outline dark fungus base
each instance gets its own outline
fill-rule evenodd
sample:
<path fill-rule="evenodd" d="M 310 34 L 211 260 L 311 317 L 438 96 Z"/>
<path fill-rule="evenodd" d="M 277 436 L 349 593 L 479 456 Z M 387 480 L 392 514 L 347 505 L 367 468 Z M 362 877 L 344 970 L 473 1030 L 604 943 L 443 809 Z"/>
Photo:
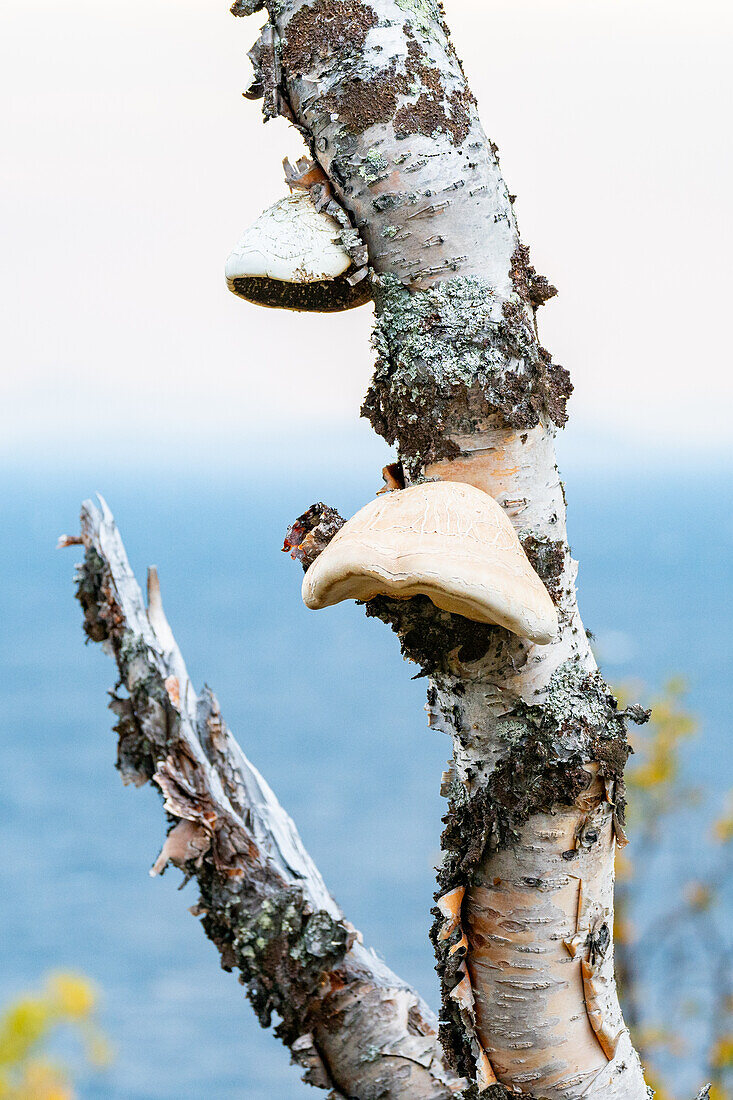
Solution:
<path fill-rule="evenodd" d="M 258 305 L 295 311 L 324 312 L 344 311 L 361 305 L 372 299 L 368 277 L 352 286 L 344 275 L 334 279 L 305 283 L 293 283 L 262 277 L 247 277 L 235 278 L 229 281 L 230 289 L 238 296 Z"/>

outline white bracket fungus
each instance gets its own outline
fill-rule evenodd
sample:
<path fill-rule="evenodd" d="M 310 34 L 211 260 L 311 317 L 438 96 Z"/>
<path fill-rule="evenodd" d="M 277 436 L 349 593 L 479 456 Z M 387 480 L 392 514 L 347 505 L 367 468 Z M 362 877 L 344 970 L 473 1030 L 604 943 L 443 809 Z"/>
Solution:
<path fill-rule="evenodd" d="M 475 621 L 499 625 L 538 644 L 549 644 L 557 630 L 557 614 L 549 594 L 528 561 L 512 525 L 497 502 L 481 490 L 463 483 L 439 481 L 423 483 L 383 494 L 365 506 L 343 526 L 305 573 L 302 590 L 303 601 L 310 609 L 319 609 L 348 599 L 367 600 L 381 594 L 402 600 L 423 593 L 438 607 Z"/>
<path fill-rule="evenodd" d="M 228 287 L 235 294 L 257 304 L 303 311 L 331 312 L 352 308 L 370 299 L 368 280 L 362 279 L 355 283 L 349 279 L 354 272 L 354 261 L 342 242 L 343 228 L 331 214 L 317 208 L 308 190 L 296 190 L 267 209 L 244 234 L 226 261 L 225 272 Z"/>

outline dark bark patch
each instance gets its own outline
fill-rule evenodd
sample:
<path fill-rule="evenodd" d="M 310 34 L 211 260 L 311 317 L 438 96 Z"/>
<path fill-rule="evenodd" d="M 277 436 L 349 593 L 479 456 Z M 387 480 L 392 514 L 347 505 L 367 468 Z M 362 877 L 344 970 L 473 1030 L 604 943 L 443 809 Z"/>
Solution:
<path fill-rule="evenodd" d="M 621 779 L 629 756 L 632 750 L 625 738 L 604 736 L 602 732 L 592 737 L 591 746 L 593 758 L 599 765 L 599 773 L 604 777 L 616 779 Z"/>
<path fill-rule="evenodd" d="M 446 825 L 440 840 L 446 856 L 439 875 L 440 893 L 462 882 L 471 881 L 471 876 L 487 849 L 500 849 L 515 841 L 522 826 L 534 813 L 549 812 L 556 805 L 571 805 L 590 784 L 592 777 L 585 769 L 580 755 L 572 762 L 560 762 L 553 758 L 551 739 L 547 737 L 532 737 L 507 755 L 497 766 L 488 785 L 471 797 L 452 799 L 443 820 Z"/>
<path fill-rule="evenodd" d="M 622 775 L 630 751 L 623 717 L 618 713 L 616 701 L 599 672 L 584 673 L 571 664 L 558 669 L 552 679 L 546 703 L 540 706 L 518 705 L 511 716 L 506 753 L 498 762 L 485 786 L 470 797 L 459 787 L 450 799 L 441 843 L 446 855 L 439 877 L 441 892 L 467 882 L 485 851 L 502 848 L 514 842 L 522 826 L 536 813 L 551 812 L 556 805 L 572 806 L 592 780 L 587 765 L 596 764 L 599 776 L 617 784 L 617 801 L 623 798 Z"/>
<path fill-rule="evenodd" d="M 391 626 L 399 638 L 403 657 L 422 666 L 419 676 L 438 676 L 450 674 L 454 660 L 465 665 L 480 660 L 486 653 L 499 632 L 503 633 L 500 627 L 473 621 L 437 608 L 427 596 L 419 595 L 406 600 L 397 600 L 384 596 L 378 596 L 364 604 L 367 616 L 377 618 Z"/>
<path fill-rule="evenodd" d="M 455 144 L 461 144 L 469 132 L 471 121 L 470 111 L 476 100 L 466 85 L 448 94 L 445 88 L 444 76 L 436 66 L 430 63 L 408 23 L 403 28 L 408 45 L 403 68 L 394 57 L 378 74 L 363 77 L 358 73 L 341 80 L 336 88 L 322 98 L 322 107 L 338 115 L 340 124 L 352 134 L 357 135 L 380 123 L 393 123 L 396 136 L 401 139 L 417 133 L 429 136 L 441 132 L 449 134 Z M 423 89 L 412 102 L 405 103 L 398 108 L 399 98 L 414 95 L 415 87 Z M 292 35 L 289 27 L 288 42 Z"/>
<path fill-rule="evenodd" d="M 82 606 L 84 617 L 83 627 L 88 641 L 99 642 L 106 640 L 110 633 L 110 617 L 114 612 L 109 602 L 100 600 L 100 595 L 105 578 L 105 568 L 101 558 L 92 547 L 86 550 L 84 563 L 79 567 L 76 577 L 76 597 Z"/>
<path fill-rule="evenodd" d="M 557 289 L 549 281 L 545 276 L 539 275 L 534 267 L 530 262 L 530 251 L 528 246 L 520 243 L 515 250 L 510 271 L 512 281 L 519 296 L 535 310 L 558 293 Z"/>
<path fill-rule="evenodd" d="M 363 49 L 368 32 L 378 21 L 377 14 L 371 6 L 358 0 L 315 0 L 315 2 L 299 9 L 288 23 L 282 54 L 283 63 L 291 76 L 301 76 L 317 69 L 322 70 L 324 62 L 347 55 L 359 54 Z"/>
<path fill-rule="evenodd" d="M 539 350 L 539 373 L 541 380 L 541 390 L 544 407 L 550 419 L 560 428 L 568 421 L 567 402 L 573 391 L 573 387 L 568 370 L 561 365 L 554 362 L 549 351 L 540 345 Z"/>
<path fill-rule="evenodd" d="M 413 102 L 404 104 L 393 116 L 395 134 L 400 139 L 415 134 L 430 136 L 442 132 L 448 134 L 456 145 L 462 144 L 469 132 L 471 123 L 471 110 L 475 103 L 475 98 L 466 84 L 450 93 L 446 91 L 444 74 L 435 65 L 430 63 L 415 36 L 410 24 L 405 24 L 404 33 L 407 40 L 406 78 L 399 90 L 407 94 L 416 83 L 424 89 Z"/>
<path fill-rule="evenodd" d="M 454 144 L 459 145 L 464 141 L 470 129 L 471 120 L 467 105 L 472 99 L 469 93 L 457 91 L 445 98 L 430 92 L 421 93 L 415 102 L 403 105 L 394 115 L 394 125 L 395 133 L 398 138 L 405 138 L 414 134 L 429 136 L 442 132 L 449 134 Z"/>
<path fill-rule="evenodd" d="M 398 95 L 406 92 L 408 87 L 405 75 L 398 73 L 396 64 L 393 60 L 389 67 L 376 75 L 363 78 L 357 75 L 341 84 L 338 91 L 331 92 L 322 98 L 322 105 L 324 109 L 338 114 L 339 122 L 353 134 L 360 134 L 378 123 L 389 123 L 393 118 L 397 109 Z"/>
<path fill-rule="evenodd" d="M 560 428 L 568 421 L 567 402 L 573 391 L 573 386 L 567 369 L 554 362 L 549 351 L 538 343 L 535 332 L 530 329 L 525 312 L 517 301 L 507 300 L 502 305 L 503 322 L 502 329 L 503 347 L 508 358 L 524 359 L 531 368 L 528 375 L 532 383 L 531 388 L 527 386 L 526 377 L 515 374 L 511 376 L 516 386 L 515 407 L 511 408 L 512 392 L 510 388 L 503 394 L 504 402 L 497 407 L 509 426 L 519 428 L 535 426 L 542 412 Z"/>
<path fill-rule="evenodd" d="M 531 534 L 524 536 L 521 540 L 524 551 L 531 565 L 544 584 L 554 603 L 558 605 L 562 595 L 562 591 L 560 583 L 564 570 L 566 557 L 566 546 L 562 540 L 551 540 L 545 537 L 538 537 Z"/>
<path fill-rule="evenodd" d="M 292 113 L 287 102 L 287 98 L 282 85 L 282 73 L 279 52 L 279 40 L 276 29 L 273 24 L 268 22 L 263 27 L 259 37 L 248 54 L 253 66 L 254 74 L 253 82 L 244 94 L 245 98 L 252 100 L 263 99 L 262 109 L 265 122 L 281 114 L 293 121 Z"/>
<path fill-rule="evenodd" d="M 118 739 L 118 745 L 116 766 L 120 773 L 124 782 L 140 786 L 151 779 L 155 771 L 156 763 L 151 742 L 144 734 L 136 718 L 131 700 L 112 693 L 110 708 L 117 717 L 117 721 L 113 729 Z"/>

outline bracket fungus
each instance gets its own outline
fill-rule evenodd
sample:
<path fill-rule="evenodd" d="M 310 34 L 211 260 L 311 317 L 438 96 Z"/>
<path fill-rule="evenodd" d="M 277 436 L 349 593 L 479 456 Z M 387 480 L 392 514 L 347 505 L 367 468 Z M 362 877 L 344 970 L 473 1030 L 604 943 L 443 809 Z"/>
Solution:
<path fill-rule="evenodd" d="M 475 621 L 498 625 L 538 644 L 549 644 L 557 630 L 557 615 L 550 596 L 530 564 L 512 526 L 499 504 L 483 491 L 463 483 L 439 481 L 422 483 L 379 496 L 347 521 L 309 568 L 303 580 L 302 595 L 307 608 L 318 609 L 350 599 L 366 601 L 382 594 L 401 600 L 420 594 L 428 596 L 437 607 Z"/>
<path fill-rule="evenodd" d="M 352 308 L 370 300 L 371 294 L 365 268 L 358 269 L 343 240 L 344 228 L 327 210 L 319 209 L 308 190 L 296 190 L 264 211 L 246 231 L 226 261 L 225 272 L 228 287 L 236 295 L 256 304 L 300 311 L 333 312 Z"/>

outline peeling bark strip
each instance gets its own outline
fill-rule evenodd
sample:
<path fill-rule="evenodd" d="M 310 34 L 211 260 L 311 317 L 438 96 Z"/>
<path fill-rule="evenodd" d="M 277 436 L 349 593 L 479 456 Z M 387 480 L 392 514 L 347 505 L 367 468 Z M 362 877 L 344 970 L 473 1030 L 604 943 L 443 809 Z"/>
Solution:
<path fill-rule="evenodd" d="M 448 1100 L 461 1084 L 443 1065 L 437 1040 L 437 1021 L 422 1000 L 366 947 L 333 900 L 291 821 L 225 726 L 217 701 L 208 688 L 197 696 L 163 611 L 156 574 L 151 571 L 147 612 L 110 510 L 87 501 L 82 508 L 82 536 L 87 555 L 76 576 L 87 636 L 102 645 L 116 660 L 124 694 L 114 693 L 111 706 L 117 718 L 118 766 L 124 781 L 138 785 L 153 781 L 162 791 L 171 828 L 151 873 L 160 874 L 169 860 L 199 882 L 200 900 L 192 911 L 219 950 L 224 970 L 237 969 L 262 1026 L 269 1026 L 273 1011 L 282 1019 L 275 1031 L 306 1071 L 303 1079 L 340 1097 Z"/>
<path fill-rule="evenodd" d="M 613 982 L 612 905 L 614 839 L 623 828 L 623 768 L 628 750 L 623 718 L 596 668 L 576 605 L 574 564 L 566 541 L 564 493 L 554 460 L 554 430 L 565 422 L 570 379 L 539 343 L 534 312 L 555 290 L 532 268 L 518 232 L 513 206 L 437 4 L 430 0 L 270 0 L 262 41 L 273 46 L 275 61 L 257 83 L 266 89 L 277 71 L 277 93 L 267 93 L 265 116 L 281 101 L 368 248 L 376 313 L 377 369 L 362 410 L 379 433 L 397 446 L 407 484 L 425 478 L 464 482 L 487 492 L 503 507 L 557 607 L 560 628 L 550 645 L 535 645 L 504 630 L 439 611 L 425 595 L 402 602 L 383 596 L 367 601 L 366 610 L 393 625 L 405 653 L 433 678 L 427 698 L 431 725 L 451 735 L 453 754 L 443 785 L 448 801 L 435 940 L 445 996 L 441 1038 L 455 1068 L 489 1096 L 491 1073 L 511 1092 L 554 1100 L 645 1100 L 647 1093 L 637 1056 L 624 1029 Z M 463 890 L 460 919 L 448 937 L 441 903 Z M 322 547 L 322 529 L 301 558 L 306 566 Z M 237 15 L 264 7 L 258 0 L 237 0 Z"/>

